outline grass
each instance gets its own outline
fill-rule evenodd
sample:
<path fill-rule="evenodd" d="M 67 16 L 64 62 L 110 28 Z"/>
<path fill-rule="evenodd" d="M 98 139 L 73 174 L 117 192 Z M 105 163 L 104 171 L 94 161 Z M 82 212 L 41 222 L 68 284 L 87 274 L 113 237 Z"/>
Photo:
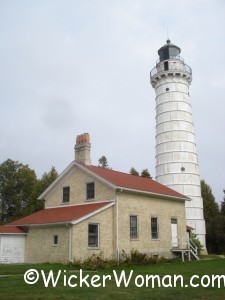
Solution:
<path fill-rule="evenodd" d="M 72 275 L 80 275 L 72 266 L 59 264 L 17 265 L 0 265 L 0 275 L 14 275 L 6 277 L 0 277 L 0 298 L 3 299 L 60 299 L 121 299 L 139 299 L 143 300 L 148 299 L 207 299 L 225 299 L 225 287 L 223 282 L 221 282 L 221 288 L 210 286 L 206 288 L 200 286 L 196 288 L 190 287 L 180 287 L 180 284 L 176 287 L 158 287 L 154 288 L 148 287 L 136 287 L 134 278 L 139 275 L 143 276 L 152 274 L 159 275 L 161 279 L 166 275 L 183 275 L 185 284 L 188 283 L 192 275 L 197 275 L 201 277 L 205 275 L 225 275 L 225 259 L 213 259 L 187 262 L 176 261 L 168 263 L 140 266 L 134 266 L 123 268 L 115 268 L 118 276 L 124 269 L 127 276 L 133 270 L 133 276 L 127 289 L 123 284 L 119 287 L 116 286 L 115 280 L 106 281 L 106 287 L 69 287 L 67 282 L 65 287 L 63 275 L 68 279 Z M 23 274 L 28 270 L 34 268 L 39 271 L 44 270 L 45 274 L 53 269 L 55 277 L 60 269 L 62 272 L 58 283 L 55 288 L 51 286 L 45 287 L 41 278 L 35 285 L 29 285 L 24 282 Z M 88 281 L 90 284 L 90 277 L 98 274 L 101 278 L 105 275 L 113 275 L 113 269 L 104 269 L 96 272 L 86 271 L 84 276 L 90 274 Z M 197 278 L 193 283 L 198 283 Z M 71 283 L 75 283 L 74 278 Z M 140 284 L 140 277 L 138 281 Z"/>

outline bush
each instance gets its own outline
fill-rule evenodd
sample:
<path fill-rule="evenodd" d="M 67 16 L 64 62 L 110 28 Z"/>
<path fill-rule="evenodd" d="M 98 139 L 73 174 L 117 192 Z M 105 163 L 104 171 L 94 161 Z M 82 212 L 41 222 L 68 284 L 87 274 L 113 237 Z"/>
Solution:
<path fill-rule="evenodd" d="M 203 248 L 203 246 L 198 238 L 196 234 L 192 233 L 191 234 L 191 241 L 196 245 L 198 253 L 198 257 L 200 255 Z"/>
<path fill-rule="evenodd" d="M 128 255 L 123 249 L 120 255 L 119 260 L 108 259 L 104 259 L 102 254 L 98 255 L 94 254 L 86 259 L 82 260 L 75 260 L 72 264 L 72 266 L 78 269 L 93 270 L 108 268 L 123 267 L 134 265 L 142 265 L 151 264 L 162 263 L 168 261 L 168 260 L 162 257 L 158 259 L 158 256 L 152 257 L 148 256 L 146 253 L 142 253 L 136 250 L 132 250 Z"/>

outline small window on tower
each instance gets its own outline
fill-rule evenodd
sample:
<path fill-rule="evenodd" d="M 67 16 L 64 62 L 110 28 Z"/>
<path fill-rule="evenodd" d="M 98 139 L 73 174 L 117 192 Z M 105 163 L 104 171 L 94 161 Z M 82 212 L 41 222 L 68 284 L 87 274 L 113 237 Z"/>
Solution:
<path fill-rule="evenodd" d="M 169 69 L 168 62 L 169 61 L 165 61 L 164 64 L 164 69 L 165 71 Z"/>
<path fill-rule="evenodd" d="M 169 88 L 166 88 L 166 91 L 169 91 Z"/>

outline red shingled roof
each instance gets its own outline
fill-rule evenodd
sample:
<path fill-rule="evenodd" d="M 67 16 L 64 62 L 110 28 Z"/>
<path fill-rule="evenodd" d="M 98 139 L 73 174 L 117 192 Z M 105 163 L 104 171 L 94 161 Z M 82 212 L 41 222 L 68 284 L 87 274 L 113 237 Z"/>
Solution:
<path fill-rule="evenodd" d="M 99 167 L 80 164 L 81 165 L 85 168 L 89 170 L 114 185 L 123 188 L 147 192 L 155 194 L 164 195 L 169 196 L 176 197 L 189 200 L 189 198 L 179 193 L 174 190 L 151 179 L 133 175 L 116 171 Z"/>
<path fill-rule="evenodd" d="M 25 232 L 20 228 L 16 226 L 2 225 L 0 225 L 0 234 L 25 234 Z"/>
<path fill-rule="evenodd" d="M 47 208 L 27 216 L 11 223 L 9 224 L 16 225 L 36 225 L 56 223 L 61 223 L 74 221 L 79 219 L 96 211 L 113 203 L 114 202 L 100 202 L 102 203 L 97 203 L 83 204 L 79 205 L 58 207 L 52 208 Z"/>

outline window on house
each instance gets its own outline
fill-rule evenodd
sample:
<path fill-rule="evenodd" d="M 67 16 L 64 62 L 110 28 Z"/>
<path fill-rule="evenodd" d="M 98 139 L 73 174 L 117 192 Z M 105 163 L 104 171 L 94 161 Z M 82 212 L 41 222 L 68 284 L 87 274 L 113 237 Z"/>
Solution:
<path fill-rule="evenodd" d="M 58 235 L 53 235 L 53 245 L 56 246 L 58 245 Z"/>
<path fill-rule="evenodd" d="M 98 247 L 99 245 L 99 224 L 88 224 L 88 247 Z"/>
<path fill-rule="evenodd" d="M 69 202 L 70 200 L 70 187 L 64 187 L 63 190 L 63 203 Z"/>
<path fill-rule="evenodd" d="M 137 221 L 137 216 L 130 216 L 130 239 L 136 239 L 138 238 L 138 234 Z"/>
<path fill-rule="evenodd" d="M 151 235 L 152 239 L 158 239 L 158 218 L 154 217 L 152 217 L 151 220 Z"/>
<path fill-rule="evenodd" d="M 87 183 L 87 193 L 86 197 L 87 195 L 87 200 L 90 199 L 94 199 L 95 195 L 95 187 L 94 182 L 90 183 Z"/>

